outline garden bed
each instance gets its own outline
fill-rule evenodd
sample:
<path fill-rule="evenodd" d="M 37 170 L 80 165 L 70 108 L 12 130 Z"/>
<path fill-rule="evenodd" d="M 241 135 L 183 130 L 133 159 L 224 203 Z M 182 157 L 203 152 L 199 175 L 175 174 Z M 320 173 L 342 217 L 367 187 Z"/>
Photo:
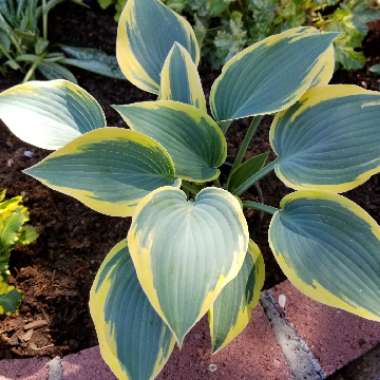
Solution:
<path fill-rule="evenodd" d="M 40 237 L 34 245 L 13 251 L 11 262 L 11 282 L 24 292 L 25 297 L 17 317 L 3 317 L 0 321 L 0 358 L 35 356 L 61 356 L 95 345 L 97 341 L 87 307 L 89 290 L 97 270 L 105 255 L 113 245 L 127 235 L 130 219 L 110 218 L 93 212 L 73 199 L 50 190 L 36 181 L 22 174 L 21 171 L 42 159 L 48 152 L 29 146 L 13 137 L 4 126 L 0 124 L 0 188 L 7 188 L 10 195 L 23 194 L 26 206 L 30 208 L 32 224 L 38 228 Z M 116 35 L 116 26 L 111 13 L 84 9 L 73 5 L 65 5 L 57 8 L 50 19 L 51 40 L 78 46 L 96 47 L 113 54 Z M 110 104 L 122 104 L 151 99 L 150 95 L 140 91 L 125 81 L 117 81 L 80 71 L 74 71 L 80 84 L 100 101 L 105 110 L 109 125 L 125 126 Z M 337 72 L 333 81 L 339 83 L 355 83 L 366 88 L 378 90 L 380 81 L 368 71 L 368 67 L 380 61 L 380 31 L 373 30 L 365 42 L 365 51 L 368 61 L 366 68 L 358 72 Z M 268 218 L 250 212 L 247 216 L 252 236 L 262 248 L 267 268 L 266 288 L 272 287 L 284 279 L 270 252 L 267 241 Z M 363 186 L 347 194 L 380 222 L 380 176 L 375 176 Z M 271 174 L 261 183 L 266 203 L 277 205 L 282 196 L 289 191 Z M 261 128 L 249 153 L 250 155 L 269 150 L 268 137 L 270 118 L 266 118 L 266 124 Z M 246 126 L 243 122 L 231 128 L 229 134 L 229 153 L 233 153 L 236 145 L 242 138 Z M 217 73 L 210 72 L 205 65 L 200 68 L 207 94 Z M 1 91 L 19 82 L 20 77 L 0 78 Z M 255 198 L 257 193 L 251 192 L 250 197 Z M 36 321 L 41 321 L 36 324 L 29 324 Z"/>

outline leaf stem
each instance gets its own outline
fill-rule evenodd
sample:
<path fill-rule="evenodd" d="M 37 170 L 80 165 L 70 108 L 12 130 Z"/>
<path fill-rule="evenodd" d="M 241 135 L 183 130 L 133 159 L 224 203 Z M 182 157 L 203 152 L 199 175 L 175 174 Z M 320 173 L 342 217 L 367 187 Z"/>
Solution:
<path fill-rule="evenodd" d="M 257 172 L 242 183 L 235 189 L 234 194 L 239 196 L 241 195 L 253 185 L 258 181 L 270 173 L 274 170 L 275 166 L 278 162 L 278 158 L 277 158 L 265 166 L 261 170 Z"/>
<path fill-rule="evenodd" d="M 41 17 L 42 12 L 44 11 L 48 14 L 52 9 L 61 3 L 65 1 L 63 0 L 49 0 L 46 5 L 46 7 L 38 7 L 36 15 L 37 18 Z"/>
<path fill-rule="evenodd" d="M 182 188 L 188 192 L 194 195 L 196 195 L 199 191 L 199 189 L 191 184 L 187 182 L 183 182 L 182 184 Z"/>
<path fill-rule="evenodd" d="M 22 53 L 22 49 L 20 45 L 17 37 L 13 31 L 14 30 L 9 30 L 8 37 L 9 37 L 11 41 L 14 45 L 18 53 Z"/>
<path fill-rule="evenodd" d="M 254 185 L 257 191 L 258 196 L 260 203 L 264 204 L 265 202 L 265 200 L 264 195 L 259 182 L 258 182 Z M 261 212 L 260 215 L 260 221 L 262 221 L 264 216 L 264 212 Z"/>
<path fill-rule="evenodd" d="M 226 135 L 229 129 L 232 124 L 232 121 L 221 121 L 223 122 L 219 122 L 219 125 L 224 134 Z"/>
<path fill-rule="evenodd" d="M 42 15 L 43 33 L 43 37 L 46 41 L 48 38 L 48 12 L 49 12 L 47 8 L 46 0 L 42 0 Z"/>
<path fill-rule="evenodd" d="M 260 124 L 263 117 L 262 116 L 258 116 L 258 117 L 253 118 L 251 123 L 247 130 L 247 131 L 243 140 L 241 144 L 240 145 L 238 152 L 234 161 L 232 169 L 234 169 L 243 162 L 245 156 L 249 146 Z"/>
<path fill-rule="evenodd" d="M 254 201 L 244 201 L 243 203 L 243 207 L 246 208 L 250 208 L 262 211 L 269 214 L 274 215 L 278 210 L 278 209 L 272 206 L 267 205 L 263 203 L 259 203 Z"/>
<path fill-rule="evenodd" d="M 12 62 L 16 62 L 16 65 L 17 63 L 4 48 L 1 44 L 0 46 L 0 51 L 8 60 Z"/>
<path fill-rule="evenodd" d="M 227 189 L 231 179 L 231 177 L 235 168 L 237 168 L 243 161 L 247 152 L 249 146 L 260 124 L 263 117 L 264 116 L 259 116 L 257 117 L 252 119 L 252 121 L 247 130 L 244 138 L 242 142 L 239 147 L 239 149 L 228 175 L 228 177 L 226 183 L 226 187 Z"/>
<path fill-rule="evenodd" d="M 23 79 L 22 83 L 24 83 L 30 80 L 33 76 L 34 75 L 37 68 L 43 61 L 45 57 L 45 55 L 44 55 L 37 57 L 32 65 L 27 72 Z"/>

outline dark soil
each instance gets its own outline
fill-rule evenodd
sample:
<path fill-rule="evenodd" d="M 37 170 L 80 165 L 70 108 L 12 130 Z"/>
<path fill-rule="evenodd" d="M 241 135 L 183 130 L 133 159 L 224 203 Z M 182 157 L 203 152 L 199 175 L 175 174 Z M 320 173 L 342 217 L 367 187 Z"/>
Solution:
<path fill-rule="evenodd" d="M 13 252 L 11 262 L 11 282 L 24 292 L 24 300 L 17 317 L 0 317 L 0 358 L 27 356 L 62 355 L 95 345 L 97 341 L 87 307 L 89 290 L 97 270 L 105 255 L 114 244 L 126 236 L 130 222 L 126 219 L 105 217 L 90 210 L 71 198 L 50 190 L 20 172 L 46 156 L 48 152 L 29 146 L 13 137 L 4 126 L 0 124 L 0 188 L 7 188 L 10 196 L 21 193 L 31 213 L 31 223 L 38 228 L 40 235 L 38 241 L 32 246 L 17 249 Z M 98 10 L 84 9 L 71 4 L 58 7 L 51 15 L 50 22 L 51 39 L 57 42 L 80 46 L 98 47 L 109 53 L 114 53 L 116 29 L 112 14 Z M 123 126 L 123 122 L 111 108 L 110 104 L 122 104 L 151 99 L 150 95 L 140 91 L 125 81 L 117 81 L 73 69 L 81 85 L 97 98 L 104 108 L 110 125 Z M 266 287 L 271 287 L 285 278 L 274 260 L 267 243 L 267 233 L 269 217 L 248 211 L 247 215 L 252 236 L 259 244 L 265 257 L 267 273 Z M 333 81 L 340 83 L 355 83 L 367 88 L 378 89 L 380 81 L 367 70 L 369 66 L 380 61 L 379 49 L 380 33 L 373 31 L 367 39 L 364 50 L 369 60 L 366 68 L 358 72 L 337 72 Z M 365 208 L 380 222 L 380 177 L 374 177 L 359 189 L 351 192 L 349 196 Z M 266 203 L 276 206 L 281 198 L 289 191 L 271 174 L 261 184 Z M 266 118 L 248 155 L 270 150 L 268 139 L 270 118 Z M 229 130 L 229 154 L 233 156 L 247 126 L 246 122 L 240 122 Z M 205 64 L 200 69 L 207 94 L 217 73 L 210 72 Z M 20 78 L 16 75 L 0 79 L 0 91 L 19 82 Z M 35 327 L 32 334 L 24 329 L 25 325 L 33 321 L 44 321 L 39 328 Z M 256 190 L 246 196 L 257 200 Z M 25 157 L 25 150 L 33 153 L 32 158 Z"/>

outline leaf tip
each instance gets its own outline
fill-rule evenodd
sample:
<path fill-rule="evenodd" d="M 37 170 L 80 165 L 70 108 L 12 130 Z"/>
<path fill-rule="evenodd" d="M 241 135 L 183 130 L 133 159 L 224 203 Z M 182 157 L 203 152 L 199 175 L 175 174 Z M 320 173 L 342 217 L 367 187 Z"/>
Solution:
<path fill-rule="evenodd" d="M 22 173 L 32 177 L 34 176 L 31 174 L 33 170 L 32 171 L 33 167 L 33 166 L 22 170 Z"/>

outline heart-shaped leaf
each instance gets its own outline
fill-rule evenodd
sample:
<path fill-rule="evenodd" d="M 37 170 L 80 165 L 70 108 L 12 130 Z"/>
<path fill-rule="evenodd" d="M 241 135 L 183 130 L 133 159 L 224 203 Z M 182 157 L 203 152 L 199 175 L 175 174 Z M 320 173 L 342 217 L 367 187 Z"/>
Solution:
<path fill-rule="evenodd" d="M 228 284 L 225 287 L 212 306 L 209 312 L 209 319 L 212 348 L 213 352 L 217 352 L 226 346 L 245 329 L 251 319 L 251 312 L 258 303 L 260 296 L 260 292 L 264 284 L 265 274 L 265 266 L 263 257 L 259 248 L 256 243 L 250 240 L 246 257 L 243 265 L 238 275 Z"/>
<path fill-rule="evenodd" d="M 281 203 L 281 210 L 275 213 L 271 222 L 269 233 L 269 242 L 276 259 L 284 273 L 296 288 L 311 298 L 321 303 L 342 309 L 368 319 L 380 321 L 380 228 L 375 221 L 361 208 L 353 202 L 342 196 L 326 192 L 312 191 L 299 191 L 286 196 Z"/>
<path fill-rule="evenodd" d="M 227 153 L 227 146 L 225 138 L 221 130 L 214 120 L 204 112 L 194 106 L 177 102 L 160 100 L 152 102 L 144 102 L 114 107 L 132 129 L 148 135 L 162 144 L 169 152 L 175 163 L 176 175 L 184 179 L 195 182 L 204 182 L 212 180 L 218 177 L 220 173 L 218 167 L 224 163 Z"/>
<path fill-rule="evenodd" d="M 54 150 L 63 146 L 83 134 L 94 129 L 105 127 L 106 121 L 104 113 L 97 101 L 82 88 L 66 80 L 53 80 L 48 82 L 38 81 L 33 81 L 15 86 L 5 91 L 0 94 L 0 118 L 17 137 L 28 143 L 44 149 Z"/>
<path fill-rule="evenodd" d="M 120 68 L 128 80 L 141 89 L 155 94 L 159 94 L 160 82 L 160 75 L 165 61 L 174 43 L 177 42 L 183 46 L 190 54 L 194 62 L 198 65 L 200 58 L 199 47 L 193 30 L 187 20 L 177 14 L 165 5 L 160 0 L 128 0 L 119 20 L 116 46 L 117 58 Z"/>
<path fill-rule="evenodd" d="M 95 325 L 102 357 L 107 364 L 119 379 L 142 380 L 155 378 L 167 361 L 175 345 L 175 340 L 170 330 L 160 318 L 151 306 L 138 281 L 136 274 L 129 252 L 126 241 L 122 241 L 113 248 L 107 256 L 99 269 L 90 293 L 90 312 Z"/>
<path fill-rule="evenodd" d="M 24 171 L 50 188 L 76 198 L 92 209 L 105 214 L 115 216 L 131 216 L 139 200 L 151 191 L 160 187 L 169 185 L 179 186 L 180 182 L 174 178 L 174 164 L 166 150 L 156 141 L 137 132 L 119 128 L 101 128 L 83 135 L 59 150 L 53 153 L 36 165 Z"/>
<path fill-rule="evenodd" d="M 175 43 L 168 56 L 164 64 L 161 74 L 160 99 L 165 100 L 172 100 L 188 104 L 191 104 L 207 112 L 206 100 L 198 70 L 187 50 L 177 43 Z"/>
<path fill-rule="evenodd" d="M 277 176 L 289 187 L 296 189 L 317 189 L 338 192 L 348 191 L 362 184 L 374 174 L 380 172 L 380 92 L 365 90 L 359 87 L 350 85 L 331 85 L 314 88 L 310 90 L 291 108 L 276 116 L 271 128 L 270 138 L 272 147 L 279 157 L 275 167 Z"/>
<path fill-rule="evenodd" d="M 337 33 L 322 33 L 311 27 L 301 27 L 288 30 L 280 34 L 271 36 L 249 47 L 238 54 L 226 63 L 221 74 L 215 82 L 211 90 L 210 103 L 213 115 L 218 120 L 232 120 L 256 115 L 271 114 L 287 108 L 294 103 L 312 86 L 327 84 L 333 75 L 334 67 L 334 55 L 331 44 L 336 37 Z"/>
<path fill-rule="evenodd" d="M 128 244 L 140 283 L 154 308 L 172 330 L 180 346 L 185 336 L 192 327 L 208 310 L 222 290 L 239 272 L 247 252 L 249 236 L 247 224 L 238 200 L 225 190 L 217 188 L 207 188 L 198 193 L 194 201 L 188 200 L 185 193 L 179 189 L 164 187 L 153 192 L 144 198 L 137 208 L 128 237 Z"/>

